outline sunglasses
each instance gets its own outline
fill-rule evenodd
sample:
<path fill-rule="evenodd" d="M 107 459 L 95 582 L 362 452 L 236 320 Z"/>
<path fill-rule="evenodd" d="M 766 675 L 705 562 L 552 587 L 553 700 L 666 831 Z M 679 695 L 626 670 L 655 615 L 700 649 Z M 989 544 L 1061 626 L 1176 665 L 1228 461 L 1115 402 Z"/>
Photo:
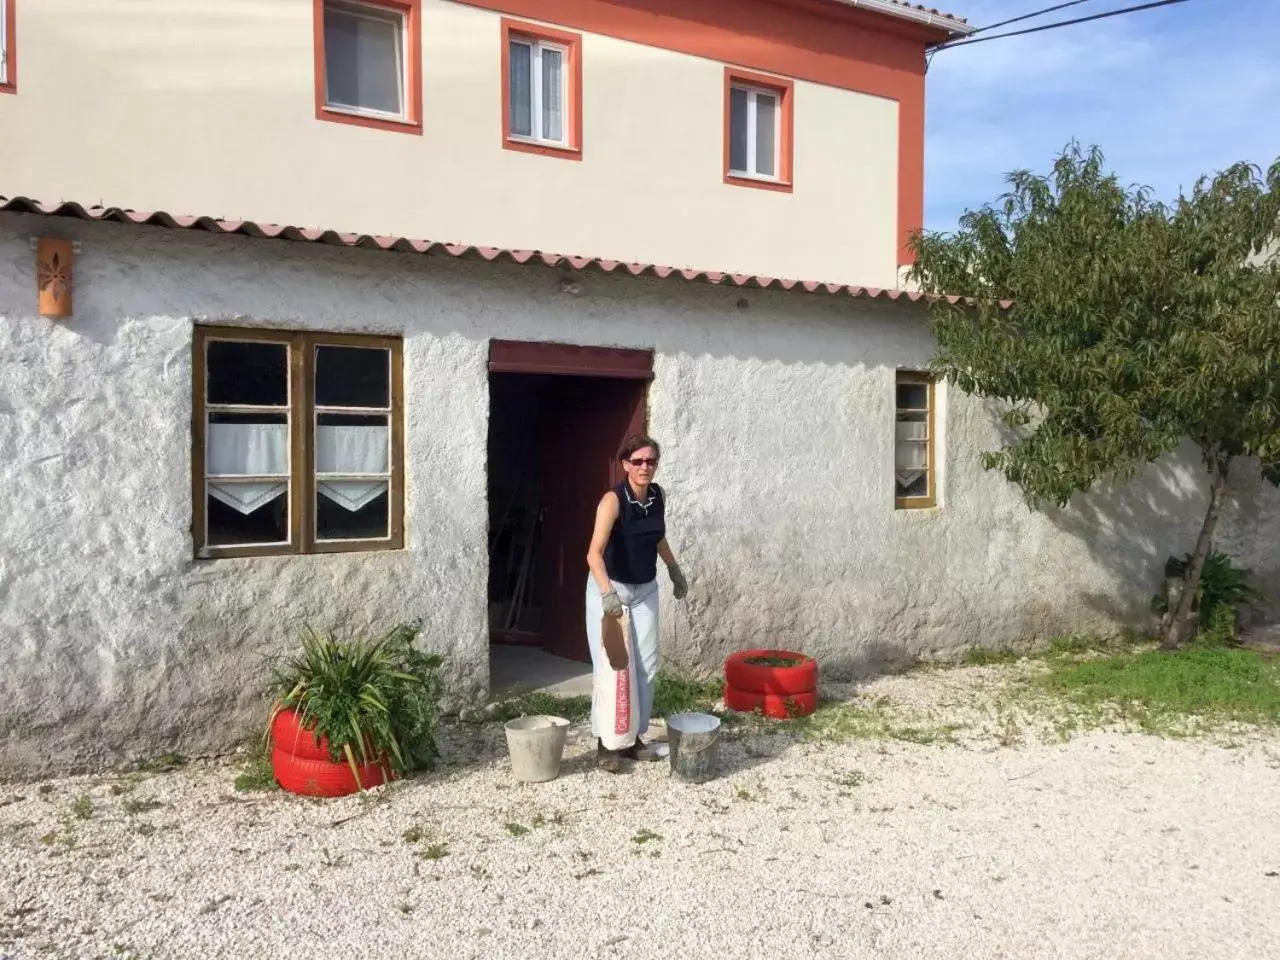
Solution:
<path fill-rule="evenodd" d="M 659 462 L 658 458 L 633 458 L 627 460 L 628 463 L 636 467 L 646 466 L 656 468 Z"/>

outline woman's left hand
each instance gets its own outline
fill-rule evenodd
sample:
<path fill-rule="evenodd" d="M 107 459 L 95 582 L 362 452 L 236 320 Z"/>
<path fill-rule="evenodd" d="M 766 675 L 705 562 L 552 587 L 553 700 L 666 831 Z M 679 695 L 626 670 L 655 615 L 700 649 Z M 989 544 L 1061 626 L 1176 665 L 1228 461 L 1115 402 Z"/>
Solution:
<path fill-rule="evenodd" d="M 677 600 L 682 600 L 687 596 L 688 590 L 688 583 L 678 564 L 673 563 L 668 565 L 668 573 L 672 583 L 673 589 L 673 597 Z"/>

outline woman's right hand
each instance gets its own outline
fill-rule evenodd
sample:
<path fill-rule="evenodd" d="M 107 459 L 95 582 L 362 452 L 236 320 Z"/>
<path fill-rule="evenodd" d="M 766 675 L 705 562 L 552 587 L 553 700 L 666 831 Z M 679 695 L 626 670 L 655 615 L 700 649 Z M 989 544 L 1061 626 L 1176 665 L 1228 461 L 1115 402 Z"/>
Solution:
<path fill-rule="evenodd" d="M 621 619 L 624 613 L 624 607 L 616 591 L 611 589 L 602 595 L 604 613 L 609 616 L 615 619 Z"/>

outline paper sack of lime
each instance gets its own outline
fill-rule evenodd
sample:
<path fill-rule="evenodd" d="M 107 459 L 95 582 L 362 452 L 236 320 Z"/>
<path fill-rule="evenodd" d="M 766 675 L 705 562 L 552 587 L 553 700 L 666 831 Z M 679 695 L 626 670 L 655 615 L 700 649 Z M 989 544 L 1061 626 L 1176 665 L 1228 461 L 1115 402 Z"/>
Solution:
<path fill-rule="evenodd" d="M 598 505 L 587 560 L 590 573 L 586 585 L 586 625 L 593 666 L 592 731 L 597 739 L 597 762 L 602 771 L 619 772 L 632 760 L 660 760 L 665 754 L 665 745 L 644 743 L 642 737 L 650 722 L 659 655 L 659 604 L 658 559 L 665 564 L 676 601 L 685 598 L 689 586 L 668 542 L 665 520 L 666 493 L 654 480 L 661 454 L 659 444 L 650 437 L 634 436 L 625 440 L 617 456 L 627 479 L 604 493 Z"/>

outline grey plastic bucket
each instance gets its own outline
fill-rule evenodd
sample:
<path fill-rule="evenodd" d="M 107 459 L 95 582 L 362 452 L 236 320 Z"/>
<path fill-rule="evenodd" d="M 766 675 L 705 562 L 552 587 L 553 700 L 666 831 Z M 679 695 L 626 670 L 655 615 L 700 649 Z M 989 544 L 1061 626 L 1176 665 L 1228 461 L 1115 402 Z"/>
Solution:
<path fill-rule="evenodd" d="M 706 713 L 680 713 L 666 717 L 671 774 L 679 779 L 693 783 L 701 783 L 714 779 L 717 774 L 719 737 L 721 725 L 719 718 Z"/>
<path fill-rule="evenodd" d="M 558 775 L 570 721 L 559 717 L 535 715 L 514 719 L 504 725 L 513 774 L 517 779 L 527 782 L 543 782 L 555 779 Z"/>

